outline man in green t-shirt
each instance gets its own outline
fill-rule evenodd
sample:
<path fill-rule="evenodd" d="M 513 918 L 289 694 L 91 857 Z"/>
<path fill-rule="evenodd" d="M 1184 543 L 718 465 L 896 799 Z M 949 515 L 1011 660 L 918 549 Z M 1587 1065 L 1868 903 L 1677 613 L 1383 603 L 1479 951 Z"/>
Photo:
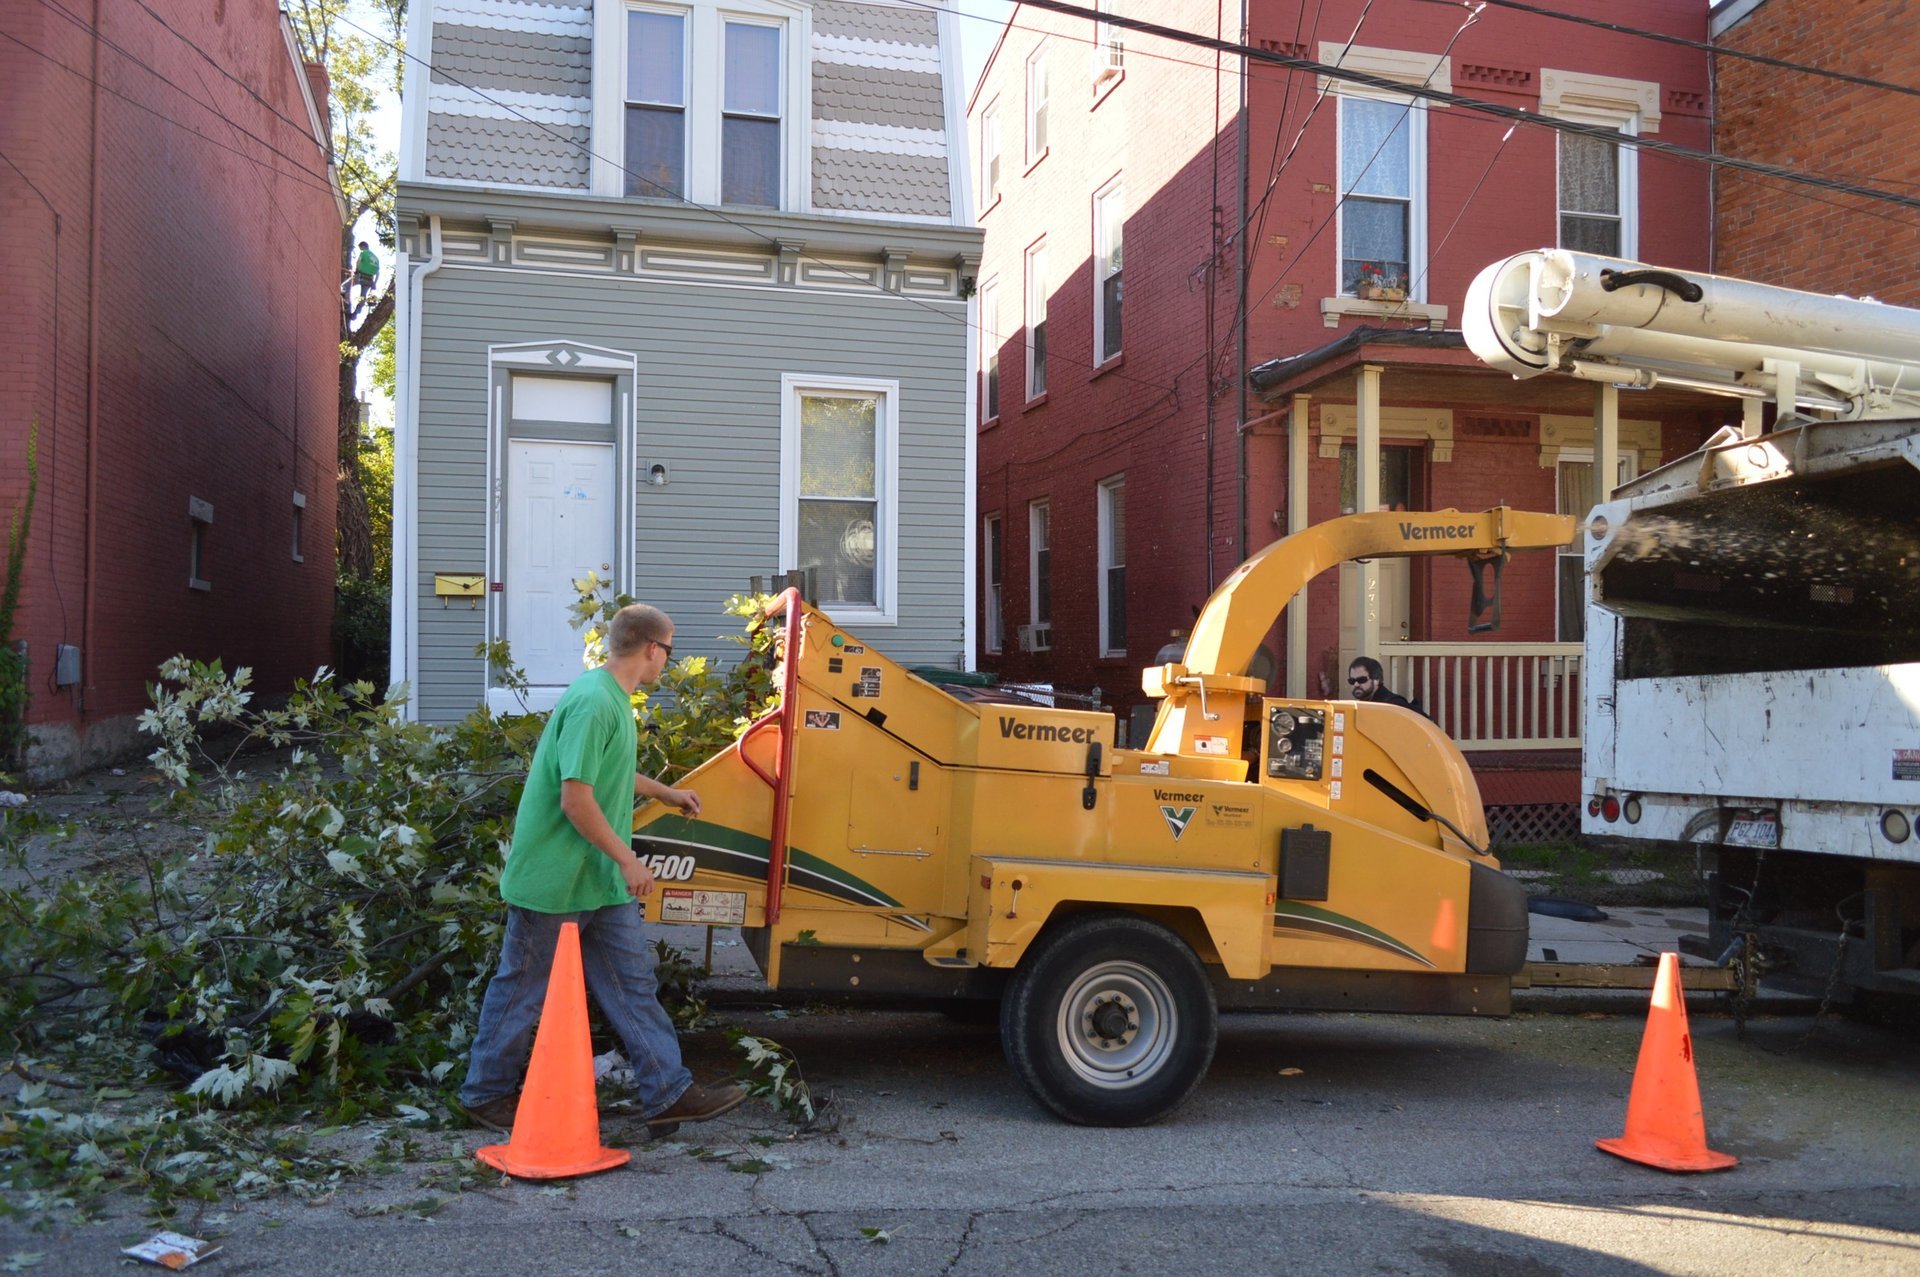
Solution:
<path fill-rule="evenodd" d="M 374 289 L 379 269 L 379 260 L 367 241 L 359 241 L 353 272 L 343 284 L 341 290 L 343 297 L 348 300 L 353 310 L 357 311 Z M 357 301 L 352 295 L 355 288 L 359 290 Z"/>
<path fill-rule="evenodd" d="M 672 656 L 673 622 L 657 608 L 635 604 L 619 610 L 608 626 L 609 661 L 571 683 L 554 709 L 538 742 L 520 803 L 500 888 L 509 910 L 499 966 L 486 991 L 460 1101 L 467 1114 L 481 1125 L 510 1132 L 517 1105 L 519 1085 L 562 923 L 578 923 L 586 986 L 627 1049 L 645 1122 L 654 1136 L 670 1135 L 680 1122 L 706 1120 L 739 1106 L 746 1094 L 737 1084 L 700 1087 L 683 1064 L 674 1027 L 658 1001 L 653 955 L 644 936 L 638 900 L 654 891 L 653 874 L 630 847 L 635 799 L 657 800 L 697 817 L 702 805 L 693 790 L 671 788 L 637 772 L 636 727 L 629 697 L 638 686 L 654 684 Z"/>

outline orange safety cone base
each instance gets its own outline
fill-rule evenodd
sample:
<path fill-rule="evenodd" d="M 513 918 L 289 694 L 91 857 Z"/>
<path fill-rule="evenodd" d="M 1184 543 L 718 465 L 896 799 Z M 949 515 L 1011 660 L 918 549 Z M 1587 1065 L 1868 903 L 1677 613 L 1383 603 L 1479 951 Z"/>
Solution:
<path fill-rule="evenodd" d="M 611 1169 L 630 1162 L 630 1153 L 601 1145 L 578 926 L 569 921 L 562 926 L 556 947 L 541 1018 L 509 1143 L 483 1146 L 475 1152 L 481 1162 L 518 1178 L 541 1179 L 567 1178 Z"/>
<path fill-rule="evenodd" d="M 1738 1158 L 1708 1148 L 1677 953 L 1662 953 L 1634 1076 L 1622 1137 L 1596 1140 L 1596 1147 L 1609 1154 L 1670 1172 L 1722 1171 L 1737 1164 Z"/>
<path fill-rule="evenodd" d="M 1727 1169 L 1739 1163 L 1737 1157 L 1705 1148 L 1695 1151 L 1656 1152 L 1641 1146 L 1644 1142 L 1620 1138 L 1595 1140 L 1595 1146 L 1603 1151 L 1625 1159 L 1675 1173 L 1702 1172 Z"/>
<path fill-rule="evenodd" d="M 504 1173 L 518 1178 L 537 1179 L 560 1179 L 596 1173 L 627 1164 L 631 1158 L 631 1152 L 602 1147 L 592 1156 L 570 1164 L 536 1164 L 514 1157 L 511 1144 L 481 1146 L 475 1156 L 484 1163 Z"/>

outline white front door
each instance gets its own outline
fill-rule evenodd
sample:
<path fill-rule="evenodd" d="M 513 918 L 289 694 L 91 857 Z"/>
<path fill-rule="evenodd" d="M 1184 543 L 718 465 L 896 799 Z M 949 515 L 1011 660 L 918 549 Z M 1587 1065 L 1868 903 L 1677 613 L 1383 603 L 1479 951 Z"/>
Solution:
<path fill-rule="evenodd" d="M 504 606 L 504 632 L 514 661 L 535 688 L 563 686 L 582 673 L 582 635 L 568 624 L 570 606 L 578 598 L 572 582 L 592 570 L 604 580 L 612 579 L 616 547 L 615 450 L 611 444 L 508 440 L 507 447 Z"/>

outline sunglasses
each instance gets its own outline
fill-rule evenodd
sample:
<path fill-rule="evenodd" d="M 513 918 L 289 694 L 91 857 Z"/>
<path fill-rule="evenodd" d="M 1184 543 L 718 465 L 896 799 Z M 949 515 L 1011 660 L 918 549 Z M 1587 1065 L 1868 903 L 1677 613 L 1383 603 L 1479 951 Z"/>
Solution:
<path fill-rule="evenodd" d="M 674 649 L 671 643 L 664 642 L 656 639 L 651 641 L 662 649 L 666 655 L 666 659 L 670 661 L 673 659 Z"/>
<path fill-rule="evenodd" d="M 1361 676 L 1357 677 L 1349 677 L 1347 681 L 1351 685 L 1357 686 L 1364 685 L 1373 681 L 1371 676 Z"/>

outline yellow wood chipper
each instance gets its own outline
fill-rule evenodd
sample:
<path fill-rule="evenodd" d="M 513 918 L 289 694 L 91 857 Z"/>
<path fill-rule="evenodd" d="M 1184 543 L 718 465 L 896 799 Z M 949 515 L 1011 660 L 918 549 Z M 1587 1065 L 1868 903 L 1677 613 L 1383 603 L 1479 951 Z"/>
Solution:
<path fill-rule="evenodd" d="M 1205 1075 L 1214 1050 L 1218 1009 L 1281 1008 L 1503 1015 L 1528 945 L 1525 893 L 1486 852 L 1487 829 L 1476 782 L 1457 747 L 1422 714 L 1392 705 L 1273 697 L 1246 669 L 1284 607 L 1316 575 L 1348 559 L 1459 554 L 1489 564 L 1510 549 L 1565 546 L 1575 532 L 1571 518 L 1498 509 L 1480 513 L 1371 513 L 1331 520 L 1274 543 L 1235 569 L 1200 613 L 1182 661 L 1145 670 L 1143 688 L 1162 702 L 1145 748 L 1115 748 L 1112 715 L 970 697 L 920 679 L 789 592 L 776 603 L 779 706 L 682 782 L 703 797 L 698 820 L 654 804 L 637 813 L 633 844 L 662 880 L 649 912 L 665 923 L 739 926 L 770 987 L 958 1006 L 997 999 L 1005 1054 L 1040 1103 L 1068 1121 L 1117 1126 L 1153 1121 L 1175 1109 Z"/>

